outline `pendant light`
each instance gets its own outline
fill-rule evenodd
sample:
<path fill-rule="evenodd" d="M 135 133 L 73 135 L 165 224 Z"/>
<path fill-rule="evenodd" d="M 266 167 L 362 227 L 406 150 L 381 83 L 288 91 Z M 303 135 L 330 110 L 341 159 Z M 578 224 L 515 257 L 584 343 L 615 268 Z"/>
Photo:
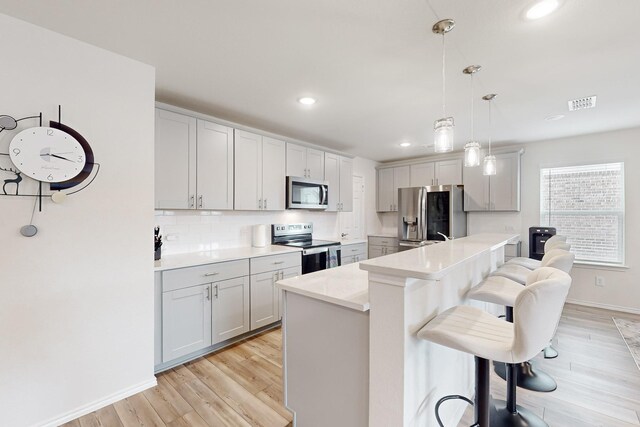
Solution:
<path fill-rule="evenodd" d="M 473 83 L 474 74 L 480 70 L 482 66 L 476 65 L 471 65 L 463 70 L 464 74 L 470 75 L 471 79 L 471 140 L 465 144 L 464 149 L 465 152 L 464 157 L 464 167 L 475 167 L 480 165 L 480 144 L 475 141 L 474 134 L 474 87 Z"/>
<path fill-rule="evenodd" d="M 483 96 L 483 100 L 489 101 L 489 130 L 488 151 L 488 155 L 484 157 L 483 171 L 483 175 L 496 175 L 496 158 L 491 153 L 491 144 L 492 122 L 492 100 L 498 95 L 494 94 L 490 94 Z"/>
<path fill-rule="evenodd" d="M 434 126 L 434 151 L 438 153 L 449 152 L 453 150 L 454 126 L 454 121 L 453 117 L 446 117 L 446 96 L 445 85 L 446 81 L 445 76 L 445 34 L 452 30 L 456 24 L 453 19 L 444 19 L 436 23 L 432 28 L 433 33 L 442 35 L 442 78 L 443 98 L 442 102 L 443 110 L 443 118 L 435 121 Z"/>

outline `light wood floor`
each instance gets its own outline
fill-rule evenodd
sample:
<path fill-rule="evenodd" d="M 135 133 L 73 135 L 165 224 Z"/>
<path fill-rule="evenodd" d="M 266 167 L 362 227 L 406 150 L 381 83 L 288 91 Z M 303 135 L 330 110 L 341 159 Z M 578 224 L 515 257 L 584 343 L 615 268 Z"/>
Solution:
<path fill-rule="evenodd" d="M 276 328 L 213 354 L 198 359 L 157 375 L 157 386 L 63 425 L 69 427 L 103 426 L 107 427 L 162 426 L 173 427 L 246 426 L 282 427 L 291 425 L 292 415 L 283 407 L 281 341 L 281 330 Z"/>
<path fill-rule="evenodd" d="M 536 366 L 553 376 L 559 387 L 552 393 L 539 393 L 517 388 L 517 400 L 519 404 L 531 410 L 546 421 L 550 427 L 623 427 L 640 426 L 640 372 L 623 340 L 611 318 L 611 316 L 640 320 L 640 316 L 566 304 L 553 346 L 560 354 L 556 359 L 545 359 L 540 355 L 534 359 Z M 506 383 L 493 372 L 491 379 L 491 390 L 494 398 L 505 399 Z M 470 407 L 459 426 L 468 426 L 472 424 L 473 414 Z"/>
<path fill-rule="evenodd" d="M 290 426 L 292 416 L 282 405 L 281 330 L 270 331 L 209 356 L 199 359 L 158 375 L 158 386 L 123 400 L 66 424 L 67 427 L 90 426 L 197 426 Z M 638 316 L 570 305 L 566 305 L 555 341 L 560 356 L 555 359 L 536 358 L 537 365 L 553 376 L 558 381 L 558 389 L 551 393 L 539 393 L 518 389 L 518 402 L 544 418 L 551 427 L 619 427 L 640 426 L 640 373 L 613 322 L 611 316 L 640 319 Z M 492 396 L 505 399 L 505 381 L 492 374 Z M 472 410 L 470 407 L 459 426 L 471 425 Z"/>

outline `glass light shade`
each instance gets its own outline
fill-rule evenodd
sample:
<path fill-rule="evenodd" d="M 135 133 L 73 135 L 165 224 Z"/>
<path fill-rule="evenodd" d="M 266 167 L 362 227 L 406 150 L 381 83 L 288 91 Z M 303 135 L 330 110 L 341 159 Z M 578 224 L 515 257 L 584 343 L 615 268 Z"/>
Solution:
<path fill-rule="evenodd" d="M 434 125 L 434 151 L 438 153 L 448 152 L 453 151 L 454 125 L 454 121 L 452 117 L 437 120 Z"/>
<path fill-rule="evenodd" d="M 480 165 L 480 144 L 474 141 L 469 141 L 464 147 L 465 152 L 464 161 L 464 167 L 475 167 Z"/>
<path fill-rule="evenodd" d="M 487 155 L 489 156 L 485 156 L 484 160 L 483 171 L 483 175 L 496 175 L 496 157 L 492 155 Z"/>

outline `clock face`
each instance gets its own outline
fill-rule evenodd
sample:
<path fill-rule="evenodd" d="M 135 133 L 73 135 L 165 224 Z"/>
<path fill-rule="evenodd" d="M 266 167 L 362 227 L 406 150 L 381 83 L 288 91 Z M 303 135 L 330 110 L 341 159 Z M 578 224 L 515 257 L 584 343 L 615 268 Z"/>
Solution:
<path fill-rule="evenodd" d="M 67 133 L 51 127 L 34 127 L 22 131 L 15 136 L 10 143 L 9 150 L 10 157 L 15 166 L 25 175 L 35 180 L 54 183 L 68 180 L 78 175 L 84 168 L 86 161 L 85 153 L 81 145 L 74 137 Z"/>

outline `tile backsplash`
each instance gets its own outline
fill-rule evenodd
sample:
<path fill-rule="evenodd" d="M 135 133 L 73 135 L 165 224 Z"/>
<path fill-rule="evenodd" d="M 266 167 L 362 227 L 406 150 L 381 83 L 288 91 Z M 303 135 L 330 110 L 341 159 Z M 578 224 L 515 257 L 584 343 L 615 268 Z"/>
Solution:
<path fill-rule="evenodd" d="M 314 222 L 314 237 L 318 238 L 337 239 L 340 234 L 340 219 L 341 213 L 329 212 L 292 211 L 264 212 L 216 211 L 163 211 L 157 210 L 155 214 L 155 224 L 160 227 L 164 242 L 162 249 L 163 255 L 220 249 L 252 246 L 252 226 L 258 224 L 288 223 L 307 222 Z"/>

